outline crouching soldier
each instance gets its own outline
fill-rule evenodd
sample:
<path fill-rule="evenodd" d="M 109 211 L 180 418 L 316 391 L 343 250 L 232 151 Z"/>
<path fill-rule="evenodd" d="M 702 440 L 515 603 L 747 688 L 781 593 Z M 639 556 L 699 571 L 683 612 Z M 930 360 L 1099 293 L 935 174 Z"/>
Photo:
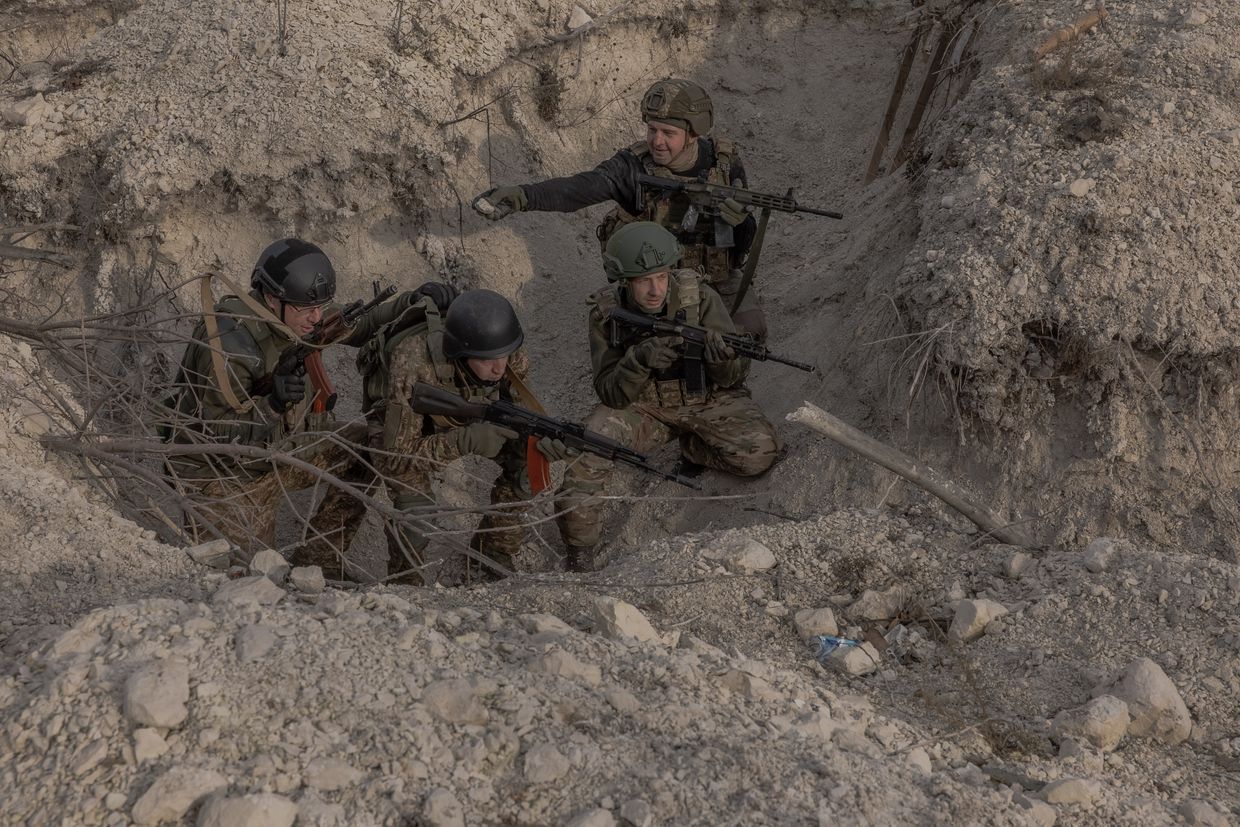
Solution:
<path fill-rule="evenodd" d="M 528 442 L 514 431 L 486 422 L 466 424 L 413 412 L 409 402 L 415 382 L 425 382 L 475 402 L 504 400 L 529 407 L 537 405 L 526 386 L 530 360 L 521 348 L 524 335 L 512 305 L 496 292 L 480 289 L 466 291 L 452 301 L 443 315 L 438 305 L 426 301 L 383 330 L 359 355 L 358 366 L 364 377 L 365 404 L 370 425 L 373 463 L 384 477 L 396 508 L 414 515 L 431 515 L 436 509 L 431 480 L 438 468 L 470 454 L 494 460 L 502 469 L 491 490 L 492 509 L 483 516 L 469 544 L 474 550 L 510 571 L 524 535 L 525 503 L 531 496 L 527 462 Z M 389 536 L 389 577 L 408 582 L 420 581 L 415 565 L 420 564 L 429 539 L 417 525 L 406 523 Z M 561 442 L 541 439 L 536 448 L 549 460 L 563 459 L 566 452 Z M 472 570 L 490 580 L 501 576 L 498 569 L 473 566 Z"/>
<path fill-rule="evenodd" d="M 369 474 L 358 452 L 365 447 L 365 427 L 336 429 L 326 372 L 314 371 L 308 383 L 305 369 L 311 359 L 280 365 L 282 353 L 325 329 L 326 318 L 341 335 L 333 343 L 358 347 L 420 297 L 415 291 L 374 307 L 344 326 L 335 298 L 337 273 L 319 246 L 291 237 L 272 243 L 262 252 L 252 272 L 249 293 L 240 290 L 213 303 L 209 282 L 204 280 L 204 316 L 192 333 L 167 403 L 172 410 L 163 430 L 170 442 L 203 445 L 203 452 L 173 456 L 167 465 L 195 509 L 239 549 L 238 562 L 246 562 L 261 547 L 274 547 L 277 509 L 285 493 L 321 483 L 319 476 L 299 463 L 308 463 L 345 481 L 365 484 Z M 329 577 L 343 577 L 348 573 L 331 540 L 342 532 L 344 515 L 352 511 L 347 492 L 329 486 L 320 507 L 309 522 L 311 541 L 292 554 L 294 564 L 320 564 Z M 227 454 L 227 444 L 272 449 L 293 458 L 297 463 Z M 196 535 L 203 529 L 190 518 L 190 531 Z"/>
<path fill-rule="evenodd" d="M 682 457 L 690 463 L 741 476 L 755 476 L 769 469 L 782 448 L 772 423 L 762 414 L 744 384 L 749 360 L 739 359 L 718 334 L 736 332 L 719 295 L 703 282 L 698 271 L 676 268 L 682 252 L 674 235 L 653 222 L 636 222 L 619 229 L 609 242 L 603 257 L 609 285 L 590 297 L 589 334 L 594 387 L 600 401 L 585 426 L 643 453 L 678 438 Z M 590 571 L 601 530 L 601 505 L 594 496 L 602 493 L 612 463 L 587 453 L 570 464 L 557 498 L 561 534 L 566 546 L 568 570 Z M 613 306 L 709 329 L 704 348 L 687 347 L 680 337 L 647 337 L 607 320 Z"/>

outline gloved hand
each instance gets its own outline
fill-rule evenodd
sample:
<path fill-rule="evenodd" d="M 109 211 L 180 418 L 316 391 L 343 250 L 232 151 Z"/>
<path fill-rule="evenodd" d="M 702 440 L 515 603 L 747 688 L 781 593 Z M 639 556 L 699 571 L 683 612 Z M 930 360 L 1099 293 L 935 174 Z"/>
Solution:
<path fill-rule="evenodd" d="M 710 330 L 706 332 L 703 353 L 703 359 L 705 363 L 714 365 L 723 364 L 736 358 L 736 352 L 728 345 L 718 331 Z"/>
<path fill-rule="evenodd" d="M 462 455 L 476 455 L 493 459 L 498 455 L 507 442 L 518 437 L 517 432 L 491 423 L 478 422 L 456 430 L 458 449 Z"/>
<path fill-rule="evenodd" d="M 731 198 L 727 198 L 722 203 L 719 208 L 720 215 L 729 225 L 736 226 L 744 222 L 748 218 L 749 214 L 743 205 Z"/>
<path fill-rule="evenodd" d="M 523 189 L 519 186 L 505 186 L 490 189 L 476 197 L 471 203 L 474 210 L 484 217 L 490 220 L 499 220 L 515 212 L 524 211 L 528 205 L 528 199 Z"/>
<path fill-rule="evenodd" d="M 683 344 L 683 338 L 679 336 L 664 336 L 648 338 L 633 346 L 631 350 L 633 357 L 638 364 L 650 371 L 659 371 L 667 368 L 682 356 L 676 348 Z"/>
<path fill-rule="evenodd" d="M 306 394 L 306 381 L 303 375 L 291 374 L 276 374 L 273 378 L 273 385 L 268 400 L 271 408 L 277 413 L 283 413 L 304 399 Z"/>
<path fill-rule="evenodd" d="M 536 446 L 540 453 L 550 462 L 566 460 L 577 455 L 580 452 L 568 447 L 562 440 L 545 437 L 536 442 Z"/>
<path fill-rule="evenodd" d="M 426 282 L 412 292 L 415 302 L 424 297 L 430 297 L 441 313 L 446 313 L 450 304 L 458 295 L 456 288 L 449 284 L 441 282 Z"/>

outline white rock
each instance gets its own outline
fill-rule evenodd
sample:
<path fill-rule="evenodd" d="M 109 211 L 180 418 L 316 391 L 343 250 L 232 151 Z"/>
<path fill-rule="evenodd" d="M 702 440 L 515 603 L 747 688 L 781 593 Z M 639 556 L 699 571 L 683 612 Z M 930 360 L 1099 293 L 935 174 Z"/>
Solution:
<path fill-rule="evenodd" d="M 299 593 L 310 595 L 322 594 L 326 587 L 326 582 L 320 566 L 299 566 L 291 569 L 288 578 L 288 584 Z"/>
<path fill-rule="evenodd" d="M 811 709 L 802 714 L 790 723 L 790 730 L 798 733 L 804 737 L 820 739 L 829 742 L 840 725 L 831 718 L 829 712 L 824 709 Z"/>
<path fill-rule="evenodd" d="M 189 670 L 185 661 L 175 658 L 151 663 L 140 668 L 130 675 L 125 685 L 123 707 L 126 717 L 138 724 L 168 729 L 180 725 L 188 715 L 187 703 L 189 698 Z"/>
<path fill-rule="evenodd" d="M 1098 538 L 1089 543 L 1081 557 L 1082 563 L 1087 570 L 1094 573 L 1101 573 L 1108 569 L 1117 551 L 1117 542 L 1110 538 Z"/>
<path fill-rule="evenodd" d="M 794 625 L 799 636 L 804 640 L 819 635 L 838 635 L 838 628 L 833 610 L 829 608 L 806 608 L 796 612 L 794 616 Z"/>
<path fill-rule="evenodd" d="M 1012 800 L 1029 812 L 1030 819 L 1036 827 L 1053 827 L 1057 820 L 1058 812 L 1053 806 L 1039 799 L 1029 797 L 1022 793 L 1018 792 L 1013 795 Z"/>
<path fill-rule="evenodd" d="M 877 670 L 880 662 L 880 654 L 874 646 L 868 642 L 863 642 L 856 646 L 839 646 L 828 655 L 825 665 L 836 671 L 853 676 L 860 676 L 872 673 Z"/>
<path fill-rule="evenodd" d="M 421 823 L 427 827 L 467 827 L 462 806 L 456 798 L 449 790 L 442 788 L 436 788 L 429 793 L 423 803 L 421 818 Z"/>
<path fill-rule="evenodd" d="M 578 680 L 590 686 L 598 686 L 603 678 L 599 665 L 584 663 L 572 654 L 554 646 L 544 653 L 533 657 L 527 661 L 526 666 L 531 671 L 560 676 L 572 680 Z"/>
<path fill-rule="evenodd" d="M 297 815 L 297 805 L 283 796 L 270 793 L 260 793 L 238 797 L 217 796 L 208 800 L 200 812 L 197 823 L 198 827 L 291 827 Z"/>
<path fill-rule="evenodd" d="M 1073 197 L 1082 198 L 1089 194 L 1092 189 L 1096 186 L 1096 180 L 1087 178 L 1074 180 L 1069 186 L 1069 192 Z"/>
<path fill-rule="evenodd" d="M 1127 704 L 1123 700 L 1111 695 L 1103 695 L 1078 708 L 1062 711 L 1052 721 L 1050 734 L 1054 741 L 1070 738 L 1087 743 L 1104 752 L 1114 750 L 1127 732 L 1129 723 L 1129 712 Z"/>
<path fill-rule="evenodd" d="M 882 620 L 896 617 L 904 606 L 907 600 L 907 590 L 902 586 L 897 584 L 881 592 L 866 589 L 861 596 L 847 608 L 847 617 L 853 621 L 866 620 Z"/>
<path fill-rule="evenodd" d="M 421 700 L 435 717 L 449 723 L 482 725 L 486 723 L 489 717 L 488 710 L 482 702 L 474 685 L 467 679 L 449 679 L 432 682 L 424 689 Z"/>
<path fill-rule="evenodd" d="M 1206 12 L 1199 9 L 1191 9 L 1181 18 L 1180 25 L 1187 28 L 1193 28 L 1202 26 L 1209 22 L 1210 18 Z"/>
<path fill-rule="evenodd" d="M 616 823 L 610 811 L 600 808 L 594 808 L 580 812 L 566 822 L 565 827 L 615 827 Z"/>
<path fill-rule="evenodd" d="M 184 767 L 175 767 L 162 774 L 134 804 L 131 813 L 134 822 L 139 825 L 150 825 L 177 821 L 197 802 L 208 795 L 227 789 L 227 779 L 219 773 L 210 770 Z"/>
<path fill-rule="evenodd" d="M 362 778 L 364 774 L 343 761 L 331 758 L 315 758 L 310 762 L 302 773 L 302 777 L 306 785 L 311 788 L 328 792 L 343 789 L 357 783 Z"/>
<path fill-rule="evenodd" d="M 628 603 L 615 598 L 599 596 L 593 599 L 592 614 L 596 631 L 610 638 L 621 640 L 631 639 L 643 642 L 659 641 L 658 633 L 640 610 Z"/>
<path fill-rule="evenodd" d="M 213 595 L 212 604 L 216 606 L 255 607 L 273 605 L 285 596 L 285 592 L 265 576 L 255 575 L 225 582 Z"/>
<path fill-rule="evenodd" d="M 650 827 L 653 823 L 653 812 L 649 803 L 641 799 L 629 799 L 622 804 L 619 811 L 621 822 L 628 827 Z"/>
<path fill-rule="evenodd" d="M 249 568 L 252 573 L 265 576 L 278 585 L 282 585 L 289 575 L 290 565 L 284 556 L 272 549 L 264 548 L 257 552 L 250 561 Z"/>
<path fill-rule="evenodd" d="M 238 660 L 243 663 L 251 662 L 262 658 L 272 649 L 276 642 L 276 636 L 270 628 L 260 625 L 248 625 L 239 630 L 235 637 L 235 649 Z"/>
<path fill-rule="evenodd" d="M 31 97 L 14 103 L 3 110 L 2 117 L 6 122 L 20 126 L 32 126 L 40 123 L 47 119 L 53 111 L 53 107 L 45 100 L 42 92 Z"/>
<path fill-rule="evenodd" d="M 567 26 L 569 31 L 575 30 L 593 21 L 593 18 L 579 5 L 573 7 L 568 20 Z"/>
<path fill-rule="evenodd" d="M 1230 821 L 1227 816 L 1208 801 L 1194 799 L 1182 801 L 1177 810 L 1187 825 L 1197 825 L 1201 827 L 1230 827 Z"/>
<path fill-rule="evenodd" d="M 777 564 L 777 560 L 768 547 L 744 534 L 731 536 L 703 550 L 702 557 L 720 563 L 731 573 L 750 574 L 771 569 Z"/>
<path fill-rule="evenodd" d="M 230 559 L 230 542 L 225 539 L 218 539 L 187 548 L 187 554 L 196 562 L 217 569 L 225 570 L 229 567 Z"/>
<path fill-rule="evenodd" d="M 1111 694 L 1126 702 L 1132 719 L 1129 729 L 1130 734 L 1140 737 L 1150 737 L 1168 744 L 1180 743 L 1188 738 L 1192 725 L 1191 717 L 1178 690 L 1158 664 L 1147 658 L 1139 658 L 1129 665 L 1122 677 L 1111 690 Z"/>
<path fill-rule="evenodd" d="M 105 739 L 99 738 L 88 743 L 76 752 L 70 763 L 70 771 L 75 776 L 84 775 L 99 764 L 107 757 L 108 749 L 108 743 Z"/>
<path fill-rule="evenodd" d="M 1092 779 L 1070 778 L 1064 778 L 1047 784 L 1039 793 L 1039 797 L 1049 804 L 1062 805 L 1073 805 L 1087 807 L 1091 805 L 1101 793 L 1101 783 Z"/>
<path fill-rule="evenodd" d="M 1033 558 L 1027 553 L 1018 551 L 1013 553 L 1006 561 L 1004 565 L 1004 573 L 1006 577 L 1014 579 L 1021 577 L 1028 569 L 1033 562 Z"/>
<path fill-rule="evenodd" d="M 739 669 L 730 669 L 720 677 L 720 681 L 724 686 L 750 700 L 774 700 L 783 696 L 765 680 Z"/>
<path fill-rule="evenodd" d="M 910 751 L 906 757 L 906 763 L 911 767 L 916 769 L 924 775 L 929 775 L 932 770 L 931 758 L 924 748 L 919 747 Z"/>
<path fill-rule="evenodd" d="M 560 634 L 565 635 L 574 633 L 576 631 L 561 619 L 551 614 L 541 613 L 521 614 L 518 619 L 525 631 L 530 634 Z"/>
<path fill-rule="evenodd" d="M 102 643 L 102 638 L 100 634 L 94 631 L 84 629 L 79 626 L 75 626 L 60 636 L 53 644 L 50 650 L 50 655 L 53 659 L 88 654 Z"/>
<path fill-rule="evenodd" d="M 134 757 L 137 762 L 142 763 L 160 757 L 170 748 L 162 735 L 156 729 L 146 728 L 141 728 L 134 731 Z"/>
<path fill-rule="evenodd" d="M 605 700 L 618 712 L 625 714 L 632 714 L 638 711 L 641 707 L 640 703 L 634 694 L 628 690 L 621 687 L 615 687 L 604 692 Z"/>
<path fill-rule="evenodd" d="M 568 773 L 571 767 L 570 762 L 560 751 L 550 744 L 539 744 L 528 750 L 523 758 L 522 769 L 525 779 L 532 784 L 550 783 L 559 779 Z"/>
<path fill-rule="evenodd" d="M 1001 604 L 989 599 L 974 599 L 957 602 L 954 618 L 948 632 L 948 638 L 955 641 L 968 642 L 981 636 L 990 622 L 1009 613 L 1008 609 Z"/>

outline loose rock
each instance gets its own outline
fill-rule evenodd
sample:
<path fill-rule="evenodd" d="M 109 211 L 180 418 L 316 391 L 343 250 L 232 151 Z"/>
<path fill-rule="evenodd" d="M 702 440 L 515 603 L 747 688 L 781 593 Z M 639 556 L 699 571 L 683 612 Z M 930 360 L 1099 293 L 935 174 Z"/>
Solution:
<path fill-rule="evenodd" d="M 1132 718 L 1128 731 L 1135 736 L 1153 738 L 1167 744 L 1179 743 L 1188 738 L 1192 727 L 1191 717 L 1178 690 L 1159 665 L 1147 658 L 1140 658 L 1130 664 L 1117 684 L 1111 690 L 1112 694 L 1126 702 Z"/>
<path fill-rule="evenodd" d="M 1100 573 L 1107 570 L 1116 554 L 1117 550 L 1117 542 L 1110 538 L 1098 538 L 1090 543 L 1082 555 L 1082 563 L 1087 570 L 1094 573 Z"/>
<path fill-rule="evenodd" d="M 178 658 L 155 662 L 140 668 L 130 675 L 125 686 L 123 706 L 126 717 L 137 724 L 171 729 L 181 724 L 188 715 L 187 703 L 189 698 L 189 674 L 187 664 Z"/>
<path fill-rule="evenodd" d="M 436 788 L 429 793 L 424 801 L 422 809 L 422 823 L 427 827 L 466 827 L 463 808 L 461 804 L 449 790 L 442 788 Z"/>
<path fill-rule="evenodd" d="M 1008 609 L 1001 604 L 989 599 L 978 599 L 974 600 L 962 600 L 957 604 L 954 617 L 948 632 L 949 639 L 962 642 L 967 642 L 975 639 L 983 634 L 987 625 L 995 619 L 1008 614 Z"/>
<path fill-rule="evenodd" d="M 251 560 L 249 566 L 251 573 L 265 576 L 277 585 L 282 585 L 289 575 L 290 566 L 285 557 L 275 550 L 267 548 L 257 552 Z"/>
<path fill-rule="evenodd" d="M 269 627 L 258 625 L 251 625 L 243 628 L 237 632 L 235 640 L 236 653 L 239 661 L 245 663 L 257 660 L 265 656 L 276 643 L 276 637 Z"/>
<path fill-rule="evenodd" d="M 326 587 L 326 582 L 320 566 L 299 566 L 291 569 L 288 578 L 288 584 L 299 593 L 310 595 L 322 594 Z"/>
<path fill-rule="evenodd" d="M 478 696 L 475 687 L 470 681 L 463 679 L 436 680 L 423 690 L 422 701 L 434 716 L 449 723 L 485 725 L 489 717 L 488 711 Z"/>
<path fill-rule="evenodd" d="M 577 814 L 566 823 L 564 827 L 615 827 L 616 822 L 610 811 L 599 808 L 594 808 Z"/>
<path fill-rule="evenodd" d="M 1065 778 L 1047 784 L 1039 793 L 1040 797 L 1049 804 L 1085 806 L 1091 805 L 1101 792 L 1101 784 L 1093 779 Z"/>
<path fill-rule="evenodd" d="M 212 797 L 203 807 L 198 819 L 198 827 L 291 827 L 297 815 L 298 806 L 284 796 L 268 793 L 262 793 L 237 797 Z"/>
<path fill-rule="evenodd" d="M 228 540 L 218 539 L 187 548 L 187 554 L 196 562 L 216 569 L 225 570 L 229 567 L 230 559 L 230 544 Z"/>
<path fill-rule="evenodd" d="M 550 783 L 557 780 L 567 774 L 571 766 L 567 758 L 553 746 L 548 744 L 540 744 L 527 751 L 523 759 L 522 770 L 527 781 L 532 784 Z"/>
<path fill-rule="evenodd" d="M 1063 711 L 1056 715 L 1051 726 L 1051 738 L 1057 741 L 1070 738 L 1086 742 L 1105 753 L 1116 748 L 1128 730 L 1129 720 L 1128 704 L 1113 695 L 1103 695 L 1078 708 Z"/>
<path fill-rule="evenodd" d="M 844 674 L 855 676 L 862 676 L 875 672 L 878 668 L 880 661 L 880 654 L 874 646 L 868 642 L 864 642 L 856 646 L 841 646 L 832 651 L 827 657 L 826 663 L 828 667 Z"/>
<path fill-rule="evenodd" d="M 213 606 L 233 606 L 237 607 L 274 605 L 285 596 L 285 592 L 264 575 L 256 575 L 226 582 L 218 588 L 212 599 Z"/>
<path fill-rule="evenodd" d="M 593 610 L 592 614 L 596 631 L 608 637 L 621 640 L 630 639 L 642 642 L 659 641 L 658 634 L 649 621 L 637 608 L 624 601 L 609 597 L 596 597 L 592 603 Z"/>
<path fill-rule="evenodd" d="M 805 640 L 818 635 L 838 635 L 838 627 L 833 610 L 829 608 L 806 608 L 796 612 L 794 616 L 794 625 L 799 636 Z"/>
<path fill-rule="evenodd" d="M 139 825 L 151 825 L 179 820 L 193 805 L 206 796 L 225 789 L 228 784 L 227 779 L 219 773 L 206 769 L 175 767 L 158 778 L 135 803 L 131 812 L 134 822 Z"/>
<path fill-rule="evenodd" d="M 740 574 L 750 574 L 771 569 L 777 564 L 777 560 L 769 548 L 746 535 L 733 535 L 702 551 L 703 558 L 722 564 L 730 572 Z"/>
<path fill-rule="evenodd" d="M 302 774 L 302 778 L 308 787 L 327 792 L 343 789 L 356 783 L 362 778 L 364 774 L 343 761 L 331 758 L 316 758 L 309 763 Z"/>

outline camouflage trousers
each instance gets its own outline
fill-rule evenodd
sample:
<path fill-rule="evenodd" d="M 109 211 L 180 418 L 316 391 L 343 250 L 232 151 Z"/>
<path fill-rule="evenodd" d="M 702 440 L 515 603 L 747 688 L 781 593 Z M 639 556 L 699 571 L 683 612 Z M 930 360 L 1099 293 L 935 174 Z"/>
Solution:
<path fill-rule="evenodd" d="M 635 450 L 646 453 L 674 439 L 679 439 L 681 453 L 689 461 L 717 470 L 740 476 L 756 476 L 766 471 L 776 461 L 782 445 L 773 425 L 763 414 L 746 389 L 716 390 L 704 403 L 667 406 L 640 403 L 623 410 L 598 405 L 585 422 L 587 428 L 614 439 Z M 570 463 L 555 502 L 561 536 L 567 546 L 590 547 L 599 541 L 602 524 L 602 503 L 596 497 L 603 492 L 613 466 L 611 461 L 589 454 L 583 454 Z"/>
<path fill-rule="evenodd" d="M 271 471 L 255 476 L 223 472 L 215 477 L 190 481 L 180 476 L 182 489 L 197 511 L 240 550 L 240 563 L 247 563 L 259 549 L 275 547 L 276 523 L 279 506 L 287 494 L 316 486 L 325 488 L 320 504 L 308 521 L 303 518 L 303 535 L 309 539 L 289 556 L 293 565 L 321 565 L 327 578 L 348 579 L 355 575 L 338 549 L 340 536 L 351 536 L 365 506 L 350 493 L 329 485 L 311 470 L 277 463 Z M 364 447 L 365 429 L 359 423 L 336 432 L 340 442 L 320 440 L 289 449 L 290 455 L 364 491 L 373 481 L 373 473 L 359 453 Z M 204 541 L 212 535 L 190 515 L 186 515 L 187 529 L 196 541 Z"/>
<path fill-rule="evenodd" d="M 733 311 L 733 307 L 743 279 L 743 271 L 738 268 L 730 268 L 713 270 L 703 265 L 700 268 L 704 271 L 709 284 L 721 297 L 730 315 L 738 333 L 751 335 L 759 342 L 765 341 L 768 333 L 767 321 L 761 305 L 761 301 L 755 280 L 751 282 L 739 306 Z M 686 255 L 681 264 L 688 268 L 699 268 L 700 255 L 695 262 L 692 255 Z"/>
<path fill-rule="evenodd" d="M 384 441 L 382 422 L 374 422 L 370 431 L 372 458 L 395 508 L 418 519 L 418 522 L 386 526 L 388 559 L 388 576 L 415 582 L 421 578 L 413 569 L 422 565 L 429 539 L 423 528 L 434 528 L 430 521 L 440 509 L 434 498 L 433 476 L 445 463 L 411 457 L 380 448 Z M 523 440 L 511 440 L 494 460 L 502 468 L 490 491 L 491 509 L 484 515 L 476 528 L 470 546 L 475 550 L 509 569 L 523 539 L 528 500 L 533 496 L 529 484 Z M 364 505 L 355 501 L 356 519 L 346 520 L 340 539 L 346 549 L 364 513 Z"/>

